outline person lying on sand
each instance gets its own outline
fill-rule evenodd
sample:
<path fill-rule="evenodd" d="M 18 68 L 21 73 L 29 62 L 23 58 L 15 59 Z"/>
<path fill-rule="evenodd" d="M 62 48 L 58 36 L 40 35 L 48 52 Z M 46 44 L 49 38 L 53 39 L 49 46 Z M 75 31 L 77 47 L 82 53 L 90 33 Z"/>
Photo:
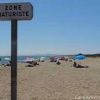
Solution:
<path fill-rule="evenodd" d="M 32 61 L 32 63 L 35 67 L 35 65 L 39 65 L 40 64 L 36 61 Z"/>
<path fill-rule="evenodd" d="M 1 64 L 5 67 L 7 67 L 11 66 L 11 61 L 7 62 L 9 63 L 3 64 Z"/>
<path fill-rule="evenodd" d="M 36 61 L 32 61 L 32 62 L 25 66 L 28 67 L 33 67 L 37 65 L 38 65 L 40 64 Z"/>
<path fill-rule="evenodd" d="M 74 61 L 73 67 L 78 68 L 88 68 L 88 66 L 85 66 L 78 64 Z"/>

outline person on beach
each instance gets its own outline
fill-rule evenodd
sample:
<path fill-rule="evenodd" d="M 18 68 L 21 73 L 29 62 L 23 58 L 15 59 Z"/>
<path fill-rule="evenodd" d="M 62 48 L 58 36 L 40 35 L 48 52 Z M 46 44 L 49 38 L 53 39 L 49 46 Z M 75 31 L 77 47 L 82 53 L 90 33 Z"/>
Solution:
<path fill-rule="evenodd" d="M 78 68 L 88 68 L 88 66 L 85 66 L 78 64 L 74 61 L 73 67 Z"/>
<path fill-rule="evenodd" d="M 32 61 L 32 65 L 35 66 L 40 64 L 36 61 Z"/>
<path fill-rule="evenodd" d="M 58 60 L 60 59 L 57 59 L 56 64 L 59 65 L 62 63 Z"/>

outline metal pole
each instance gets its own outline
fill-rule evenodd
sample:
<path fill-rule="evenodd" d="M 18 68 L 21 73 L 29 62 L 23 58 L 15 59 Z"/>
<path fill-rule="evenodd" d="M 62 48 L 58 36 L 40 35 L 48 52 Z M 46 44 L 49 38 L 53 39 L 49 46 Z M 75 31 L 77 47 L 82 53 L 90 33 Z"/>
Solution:
<path fill-rule="evenodd" d="M 17 100 L 17 20 L 11 20 L 11 100 Z"/>

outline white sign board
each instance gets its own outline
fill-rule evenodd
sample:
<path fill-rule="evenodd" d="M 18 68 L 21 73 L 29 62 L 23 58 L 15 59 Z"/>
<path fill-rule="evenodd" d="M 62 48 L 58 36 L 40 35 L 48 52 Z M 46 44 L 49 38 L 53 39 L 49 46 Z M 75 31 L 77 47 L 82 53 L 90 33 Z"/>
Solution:
<path fill-rule="evenodd" d="M 33 16 L 33 5 L 32 7 L 31 3 L 0 3 L 0 20 L 15 20 L 13 19 L 20 20 L 31 20 Z"/>

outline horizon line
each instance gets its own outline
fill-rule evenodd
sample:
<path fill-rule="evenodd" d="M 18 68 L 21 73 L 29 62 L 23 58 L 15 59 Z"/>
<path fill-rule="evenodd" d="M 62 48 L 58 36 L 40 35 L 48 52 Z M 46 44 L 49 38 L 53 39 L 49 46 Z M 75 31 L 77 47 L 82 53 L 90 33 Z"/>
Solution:
<path fill-rule="evenodd" d="M 58 55 L 74 55 L 79 53 L 75 53 L 73 54 L 20 54 L 16 56 L 45 56 Z M 100 53 L 81 53 L 87 55 L 100 54 Z M 0 55 L 1 56 L 12 56 L 10 55 Z"/>

